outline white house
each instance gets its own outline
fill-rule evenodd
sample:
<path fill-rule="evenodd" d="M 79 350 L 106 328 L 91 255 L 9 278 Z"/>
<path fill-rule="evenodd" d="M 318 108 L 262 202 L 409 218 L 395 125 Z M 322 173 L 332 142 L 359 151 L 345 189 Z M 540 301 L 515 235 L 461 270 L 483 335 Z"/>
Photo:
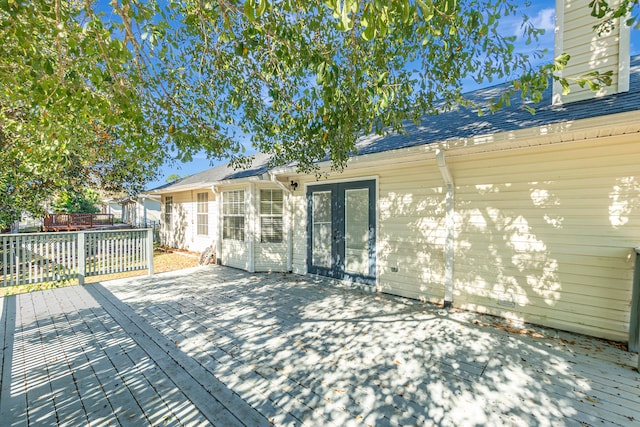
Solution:
<path fill-rule="evenodd" d="M 427 118 L 418 126 L 408 126 L 408 135 L 368 136 L 358 140 L 358 154 L 353 156 L 344 172 L 318 181 L 315 175 L 299 175 L 293 167 L 265 168 L 265 157 L 257 158 L 252 168 L 238 173 L 224 167 L 213 168 L 155 192 L 162 196 L 165 241 L 173 245 L 198 251 L 215 243 L 220 263 L 250 271 L 290 271 L 297 274 L 316 274 L 358 282 L 383 292 L 621 341 L 637 326 L 638 314 L 631 307 L 635 250 L 640 241 L 640 57 L 630 59 L 628 29 L 621 24 L 612 35 L 599 39 L 593 32 L 587 5 L 559 1 L 557 51 L 573 55 L 564 76 L 577 76 L 594 69 L 614 71 L 613 85 L 596 94 L 575 88 L 565 97 L 557 88 L 549 89 L 533 116 L 517 102 L 493 115 L 479 117 L 476 112 L 462 109 Z M 484 100 L 500 92 L 501 85 L 476 91 L 469 96 Z"/>
<path fill-rule="evenodd" d="M 105 200 L 102 207 L 102 213 L 110 214 L 114 215 L 114 219 L 122 221 L 122 223 L 129 224 L 136 227 L 152 227 L 160 224 L 160 196 L 152 194 L 139 194 L 134 196 Z"/>
<path fill-rule="evenodd" d="M 160 197 L 156 195 L 146 194 L 138 194 L 138 195 L 126 198 L 121 200 L 122 212 L 122 222 L 138 227 L 152 227 L 160 224 Z"/>

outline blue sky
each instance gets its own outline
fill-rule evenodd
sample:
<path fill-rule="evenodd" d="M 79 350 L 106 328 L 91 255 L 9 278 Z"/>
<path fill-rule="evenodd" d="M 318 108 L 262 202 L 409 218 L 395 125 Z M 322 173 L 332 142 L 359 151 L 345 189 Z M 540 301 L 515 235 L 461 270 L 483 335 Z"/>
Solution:
<path fill-rule="evenodd" d="M 553 58 L 555 15 L 555 0 L 535 0 L 525 11 L 536 27 L 546 30 L 545 34 L 540 37 L 537 45 L 527 46 L 522 42 L 516 47 L 522 51 L 537 49 L 547 49 L 548 53 L 540 62 L 549 62 Z M 166 184 L 166 177 L 172 174 L 177 174 L 181 176 L 187 176 L 207 169 L 222 162 L 217 161 L 213 162 L 202 153 L 196 155 L 191 162 L 163 166 L 160 175 L 157 180 L 150 183 L 147 188 L 151 189 Z M 521 17 L 513 17 L 502 21 L 503 33 L 521 36 L 520 26 L 522 22 Z M 631 35 L 631 56 L 640 54 L 640 31 L 632 30 Z M 463 83 L 465 92 L 480 87 L 470 79 Z M 524 6 L 525 1 L 520 0 Z"/>

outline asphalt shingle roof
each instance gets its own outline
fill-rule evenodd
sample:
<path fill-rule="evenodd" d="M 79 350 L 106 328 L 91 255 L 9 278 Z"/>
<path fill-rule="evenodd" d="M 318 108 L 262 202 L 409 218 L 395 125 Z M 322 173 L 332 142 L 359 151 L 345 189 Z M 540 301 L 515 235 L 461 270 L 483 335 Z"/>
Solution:
<path fill-rule="evenodd" d="M 396 133 L 385 136 L 366 136 L 357 141 L 358 155 L 363 155 L 433 143 L 455 138 L 468 138 L 481 135 L 498 133 L 611 114 L 640 110 L 640 56 L 631 58 L 629 91 L 622 93 L 559 105 L 551 105 L 552 99 L 551 84 L 543 94 L 543 98 L 538 104 L 529 104 L 536 109 L 535 116 L 523 108 L 520 96 L 516 94 L 512 97 L 510 106 L 502 108 L 495 113 L 479 116 L 475 110 L 464 108 L 427 117 L 418 125 L 411 123 L 406 126 L 406 134 L 401 135 Z M 485 88 L 466 93 L 467 97 L 481 103 L 499 95 L 506 88 L 506 84 Z"/>
<path fill-rule="evenodd" d="M 210 186 L 212 183 L 234 179 L 246 178 L 261 175 L 265 173 L 269 170 L 268 165 L 269 156 L 261 153 L 258 153 L 253 156 L 253 160 L 250 167 L 246 169 L 235 170 L 228 164 L 219 165 L 198 173 L 183 178 L 168 184 L 149 190 L 149 192 L 160 191 L 166 192 L 171 191 L 181 191 L 185 189 Z"/>

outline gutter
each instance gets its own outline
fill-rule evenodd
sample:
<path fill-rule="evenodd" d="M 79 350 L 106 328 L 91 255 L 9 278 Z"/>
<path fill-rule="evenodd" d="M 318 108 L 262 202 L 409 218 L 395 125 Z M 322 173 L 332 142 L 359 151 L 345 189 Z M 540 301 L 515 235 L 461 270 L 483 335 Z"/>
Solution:
<path fill-rule="evenodd" d="M 445 272 L 445 278 L 444 307 L 449 308 L 453 306 L 454 274 L 455 246 L 455 186 L 453 177 L 446 163 L 444 150 L 438 148 L 436 151 L 436 160 L 446 186 L 446 192 L 445 199 L 446 205 L 445 222 L 446 236 L 444 256 Z"/>

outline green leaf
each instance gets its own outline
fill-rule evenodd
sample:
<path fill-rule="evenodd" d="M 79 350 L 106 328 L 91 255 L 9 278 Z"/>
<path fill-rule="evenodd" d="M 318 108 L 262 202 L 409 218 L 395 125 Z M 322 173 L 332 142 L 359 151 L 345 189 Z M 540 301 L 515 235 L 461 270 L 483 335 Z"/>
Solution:
<path fill-rule="evenodd" d="M 370 41 L 374 39 L 375 37 L 376 31 L 374 27 L 372 26 L 368 26 L 362 33 L 362 38 L 367 41 Z"/>
<path fill-rule="evenodd" d="M 255 22 L 256 18 L 255 11 L 256 13 L 255 6 L 255 0 L 246 0 L 244 4 L 244 14 L 247 18 L 249 22 Z"/>
<path fill-rule="evenodd" d="M 257 17 L 261 17 L 264 13 L 267 7 L 267 0 L 260 0 L 260 4 L 259 2 L 258 7 L 256 10 L 256 15 Z"/>
<path fill-rule="evenodd" d="M 322 62 L 317 65 L 316 74 L 316 82 L 318 85 L 322 85 L 324 83 L 326 76 L 327 67 L 327 63 L 326 62 Z"/>

